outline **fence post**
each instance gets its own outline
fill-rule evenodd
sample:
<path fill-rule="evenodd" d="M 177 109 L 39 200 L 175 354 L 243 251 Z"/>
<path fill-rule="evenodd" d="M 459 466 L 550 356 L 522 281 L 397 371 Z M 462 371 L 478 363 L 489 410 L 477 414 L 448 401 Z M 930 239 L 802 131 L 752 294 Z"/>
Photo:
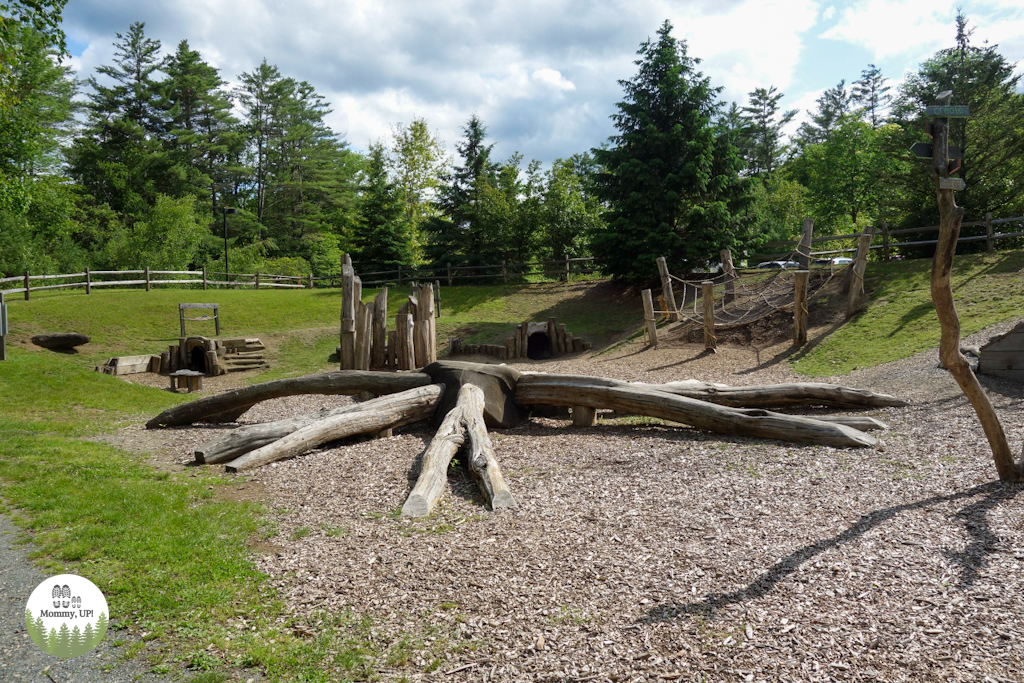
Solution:
<path fill-rule="evenodd" d="M 794 272 L 795 278 L 794 309 L 794 345 L 800 347 L 807 343 L 807 325 L 808 311 L 807 307 L 808 281 L 809 271 L 805 270 L 798 270 Z"/>
<path fill-rule="evenodd" d="M 704 324 L 705 350 L 716 353 L 717 339 L 715 335 L 714 306 L 713 281 L 702 281 L 702 299 Z"/>
<path fill-rule="evenodd" d="M 565 280 L 567 284 L 569 282 L 570 268 L 570 258 L 568 254 L 564 254 L 565 264 Z"/>
<path fill-rule="evenodd" d="M 508 280 L 507 275 L 506 261 L 502 259 L 502 273 L 503 283 L 506 284 Z"/>
<path fill-rule="evenodd" d="M 859 239 L 857 255 L 852 270 L 852 274 L 849 284 L 849 294 L 846 318 L 853 317 L 859 307 L 860 297 L 864 290 L 864 277 L 866 265 L 874 230 L 873 226 L 868 226 Z"/>
<path fill-rule="evenodd" d="M 8 312 L 4 297 L 4 293 L 0 290 L 0 361 L 6 361 L 6 339 L 8 324 Z"/>
<path fill-rule="evenodd" d="M 803 222 L 801 238 L 798 249 L 799 268 L 806 271 L 810 265 L 810 257 L 814 220 L 811 218 L 805 218 Z"/>
<path fill-rule="evenodd" d="M 659 270 L 663 292 L 668 310 L 669 322 L 679 322 L 679 316 L 678 310 L 675 301 L 670 276 L 665 257 L 658 257 L 657 264 Z"/>
<path fill-rule="evenodd" d="M 449 287 L 453 286 L 452 285 L 452 274 L 451 263 L 447 261 L 447 282 Z"/>
<path fill-rule="evenodd" d="M 724 275 L 726 276 L 725 287 L 724 304 L 731 303 L 734 299 L 734 282 L 736 275 L 730 249 L 721 249 L 720 256 Z M 685 295 L 684 297 L 684 306 L 685 304 Z"/>
<path fill-rule="evenodd" d="M 203 291 L 207 290 L 208 286 L 207 277 L 207 269 L 205 265 L 202 268 L 202 281 Z"/>
<path fill-rule="evenodd" d="M 308 289 L 313 289 L 314 287 L 313 281 L 313 277 L 312 273 L 309 273 L 308 278 Z"/>
<path fill-rule="evenodd" d="M 85 270 L 85 277 L 86 295 L 91 294 L 91 277 L 90 268 L 86 267 Z"/>
<path fill-rule="evenodd" d="M 657 348 L 658 343 L 658 339 L 656 323 L 651 291 L 650 289 L 642 290 L 642 296 L 648 341 L 651 347 Z"/>
<path fill-rule="evenodd" d="M 24 288 L 25 286 L 24 298 L 26 301 L 30 300 L 30 274 L 28 270 L 25 270 L 24 275 Z"/>
<path fill-rule="evenodd" d="M 258 271 L 258 269 L 255 273 L 254 278 L 254 283 L 255 289 L 259 289 L 260 279 L 260 275 Z"/>
<path fill-rule="evenodd" d="M 401 285 L 402 281 L 402 273 L 401 264 L 398 264 L 397 268 L 398 272 L 398 285 Z"/>
<path fill-rule="evenodd" d="M 883 260 L 887 262 L 890 260 L 889 231 L 887 221 L 883 220 L 881 223 L 883 243 Z"/>
<path fill-rule="evenodd" d="M 434 283 L 434 285 L 435 314 L 437 318 L 441 318 L 441 294 L 440 281 L 436 280 Z"/>
<path fill-rule="evenodd" d="M 150 280 L 150 272 L 148 266 L 144 268 L 145 288 L 147 292 L 151 291 Z"/>
<path fill-rule="evenodd" d="M 993 252 L 993 235 L 992 216 L 991 212 L 986 212 L 985 217 L 986 239 L 986 252 Z"/>

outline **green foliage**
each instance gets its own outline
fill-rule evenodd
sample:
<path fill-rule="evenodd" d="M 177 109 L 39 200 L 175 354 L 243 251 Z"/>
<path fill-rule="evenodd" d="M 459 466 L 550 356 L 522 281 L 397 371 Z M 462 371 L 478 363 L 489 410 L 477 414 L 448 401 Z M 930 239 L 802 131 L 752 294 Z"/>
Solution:
<path fill-rule="evenodd" d="M 112 233 L 101 257 L 101 264 L 110 269 L 135 269 L 145 266 L 155 270 L 186 270 L 197 263 L 201 241 L 207 230 L 196 222 L 192 197 L 174 199 L 158 193 L 154 206 L 146 211 L 131 228 L 122 226 Z"/>
<path fill-rule="evenodd" d="M 414 264 L 414 248 L 404 193 L 388 176 L 386 151 L 381 141 L 371 145 L 367 163 L 361 203 L 361 219 L 355 235 L 358 269 L 367 272 L 396 269 L 400 266 L 409 267 Z"/>
<path fill-rule="evenodd" d="M 542 208 L 542 222 L 543 228 L 541 243 L 543 256 L 549 259 L 557 258 L 567 254 L 571 257 L 582 257 L 588 255 L 590 237 L 604 227 L 599 203 L 595 197 L 587 191 L 587 178 L 573 161 L 557 159 L 547 175 Z"/>
<path fill-rule="evenodd" d="M 818 108 L 816 112 L 808 112 L 812 115 L 810 121 L 802 123 L 796 137 L 797 144 L 802 147 L 823 143 L 829 140 L 834 130 L 849 113 L 852 96 L 846 92 L 845 80 L 841 80 L 834 88 L 827 89 L 817 101 Z"/>
<path fill-rule="evenodd" d="M 773 86 L 767 89 L 757 88 L 749 94 L 749 104 L 741 109 L 743 123 L 742 134 L 745 139 L 743 147 L 748 168 L 755 175 L 770 175 L 783 162 L 788 149 L 783 142 L 782 129 L 795 117 L 796 109 L 779 113 L 779 103 L 784 94 L 779 92 Z"/>
<path fill-rule="evenodd" d="M 755 178 L 751 184 L 752 192 L 752 203 L 750 211 L 752 218 L 752 239 L 746 243 L 750 253 L 764 242 L 791 240 L 800 234 L 803 219 L 814 214 L 809 211 L 806 188 L 782 172 L 778 172 L 767 178 Z"/>
<path fill-rule="evenodd" d="M 389 164 L 394 176 L 394 181 L 403 199 L 406 219 L 413 230 L 413 243 L 418 254 L 427 238 L 418 229 L 424 219 L 437 213 L 432 202 L 440 187 L 440 178 L 447 162 L 447 156 L 444 145 L 437 133 L 431 133 L 425 118 L 416 118 L 406 127 L 402 122 L 392 128 L 393 143 L 390 154 Z"/>
<path fill-rule="evenodd" d="M 883 114 L 892 100 L 892 96 L 888 94 L 891 87 L 886 84 L 887 79 L 882 74 L 881 70 L 873 64 L 869 64 L 867 69 L 863 70 L 861 78 L 854 82 L 851 94 L 851 102 L 861 106 L 859 110 L 873 128 L 879 127 L 883 122 Z"/>
<path fill-rule="evenodd" d="M 607 149 L 592 150 L 603 171 L 597 175 L 598 194 L 607 207 L 607 227 L 595 233 L 592 244 L 594 254 L 603 260 L 602 267 L 617 277 L 651 277 L 657 256 L 666 256 L 676 271 L 704 267 L 725 247 L 731 247 L 742 229 L 737 213 L 747 200 L 746 183 L 737 177 L 741 165 L 728 132 L 711 123 L 717 111 L 716 97 L 718 90 L 696 69 L 697 61 L 687 56 L 685 42 L 671 37 L 671 24 L 666 21 L 659 30 L 657 42 L 645 41 L 639 49 L 638 72 L 633 80 L 620 82 L 626 94 L 612 118 L 618 131 Z"/>
<path fill-rule="evenodd" d="M 311 268 L 309 262 L 302 258 L 296 257 L 280 257 L 280 258 L 264 260 L 258 271 L 272 274 L 305 277 L 311 273 Z"/>

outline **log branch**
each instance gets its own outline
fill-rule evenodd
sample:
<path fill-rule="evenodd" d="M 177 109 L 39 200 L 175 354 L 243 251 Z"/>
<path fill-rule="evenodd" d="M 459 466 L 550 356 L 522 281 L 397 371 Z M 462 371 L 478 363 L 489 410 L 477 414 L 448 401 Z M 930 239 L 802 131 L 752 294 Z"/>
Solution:
<path fill-rule="evenodd" d="M 444 391 L 444 385 L 431 385 L 418 392 L 404 392 L 365 402 L 361 406 L 376 404 L 373 410 L 342 413 L 308 425 L 278 440 L 239 457 L 226 465 L 227 472 L 240 472 L 304 453 L 324 443 L 357 434 L 371 433 L 429 419 L 436 408 Z"/>
<path fill-rule="evenodd" d="M 393 373 L 349 370 L 278 380 L 245 387 L 203 398 L 168 409 L 146 423 L 148 429 L 186 425 L 205 420 L 212 416 L 250 406 L 269 399 L 302 394 L 345 395 L 367 391 L 379 395 L 391 394 L 431 384 L 430 376 L 422 373 Z"/>
<path fill-rule="evenodd" d="M 423 455 L 421 470 L 415 486 L 402 507 L 402 515 L 410 517 L 424 517 L 431 513 L 442 492 L 447 479 L 447 470 L 452 459 L 464 442 L 465 425 L 462 418 L 463 407 L 457 403 L 446 415 Z"/>
<path fill-rule="evenodd" d="M 601 386 L 591 382 L 595 378 L 533 374 L 524 374 L 516 385 L 516 401 L 525 405 L 582 405 L 598 409 L 604 408 L 669 420 L 720 434 L 765 438 L 797 443 L 843 447 L 874 447 L 880 444 L 878 439 L 845 425 L 759 410 L 743 411 L 661 391 L 645 390 L 630 386 Z"/>
<path fill-rule="evenodd" d="M 492 510 L 516 508 L 517 505 L 507 484 L 504 479 L 486 428 L 483 411 L 484 407 L 484 393 L 478 386 L 467 384 L 461 388 L 457 405 L 461 405 L 463 409 L 462 417 L 465 425 L 468 439 L 469 453 L 467 458 L 469 471 Z"/>

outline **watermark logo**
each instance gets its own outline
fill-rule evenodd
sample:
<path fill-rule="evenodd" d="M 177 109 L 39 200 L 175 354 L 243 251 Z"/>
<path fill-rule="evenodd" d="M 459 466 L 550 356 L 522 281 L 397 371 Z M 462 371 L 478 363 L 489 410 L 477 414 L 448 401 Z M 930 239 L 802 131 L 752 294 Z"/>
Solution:
<path fill-rule="evenodd" d="M 25 616 L 27 630 L 31 638 L 44 651 L 63 660 L 87 653 L 99 644 L 106 632 L 109 619 L 107 602 L 101 590 L 87 579 L 76 575 L 65 574 L 46 579 L 35 588 L 28 600 Z"/>

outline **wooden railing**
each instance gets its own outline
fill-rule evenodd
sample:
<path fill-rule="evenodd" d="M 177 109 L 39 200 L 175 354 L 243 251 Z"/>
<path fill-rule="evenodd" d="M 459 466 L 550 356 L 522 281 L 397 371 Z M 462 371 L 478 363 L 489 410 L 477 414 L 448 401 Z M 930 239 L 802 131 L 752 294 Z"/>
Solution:
<path fill-rule="evenodd" d="M 206 289 L 210 286 L 268 288 L 303 288 L 312 285 L 312 277 L 290 276 L 261 273 L 248 274 L 240 273 L 208 272 L 205 268 L 198 271 L 160 271 L 146 268 L 141 270 L 95 271 L 88 269 L 80 273 L 48 275 L 32 275 L 28 270 L 22 275 L 0 279 L 0 286 L 17 282 L 21 287 L 0 289 L 0 296 L 23 294 L 28 301 L 32 292 L 69 288 L 84 288 L 88 295 L 94 287 L 144 287 L 147 292 L 154 286 L 197 284 Z M 210 279 L 215 275 L 222 276 L 222 280 Z M 53 283 L 32 285 L 36 282 Z"/>
<path fill-rule="evenodd" d="M 891 241 L 893 236 L 923 233 L 938 232 L 939 226 L 916 227 L 890 230 L 884 221 L 875 229 L 874 242 L 869 248 L 873 250 L 882 250 L 882 260 L 889 260 L 891 256 L 891 249 L 898 247 L 917 247 L 937 244 L 937 240 Z M 992 251 L 999 240 L 1014 238 L 1024 236 L 1024 231 L 1004 232 L 996 232 L 997 226 L 1013 223 L 1024 223 L 1024 216 L 996 219 L 992 219 L 989 213 L 984 220 L 963 222 L 961 228 L 985 227 L 985 235 L 961 235 L 957 243 L 986 242 L 986 251 Z M 747 257 L 749 261 L 767 261 L 786 257 L 793 253 L 798 245 L 798 241 L 766 242 L 763 247 L 775 249 L 790 249 L 785 251 L 752 255 Z M 860 238 L 861 233 L 847 235 L 825 236 L 812 239 L 812 245 Z M 854 247 L 811 252 L 811 257 L 817 257 L 856 252 L 858 248 Z"/>
<path fill-rule="evenodd" d="M 566 258 L 560 260 L 538 261 L 523 263 L 505 262 L 491 265 L 487 264 L 463 266 L 454 266 L 449 263 L 431 268 L 400 268 L 384 271 L 358 272 L 364 286 L 376 286 L 416 282 L 445 281 L 448 286 L 458 283 L 468 284 L 476 280 L 485 279 L 505 283 L 533 275 L 566 279 L 574 275 L 590 274 L 600 272 L 594 257 Z M 325 286 L 340 286 L 342 278 L 339 274 L 312 278 L 313 282 Z"/>

